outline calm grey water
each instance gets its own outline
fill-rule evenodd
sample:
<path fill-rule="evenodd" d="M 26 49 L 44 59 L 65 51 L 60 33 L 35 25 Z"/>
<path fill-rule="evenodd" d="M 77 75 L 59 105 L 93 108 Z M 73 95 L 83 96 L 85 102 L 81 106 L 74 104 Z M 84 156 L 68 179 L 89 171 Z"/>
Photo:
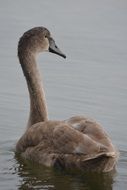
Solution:
<path fill-rule="evenodd" d="M 80 0 L 76 1 L 72 0 L 36 0 L 27 0 L 18 1 L 5 0 L 0 2 L 0 190 L 13 190 L 18 189 L 22 190 L 33 189 L 56 190 L 54 189 L 85 190 L 123 190 L 127 189 L 127 145 L 126 141 L 127 133 L 127 0 Z M 14 151 L 15 143 L 24 132 L 28 116 L 29 108 L 29 103 L 28 94 L 25 81 L 17 57 L 17 43 L 19 38 L 23 32 L 32 27 L 41 25 L 46 26 L 51 31 L 59 46 L 67 56 L 66 60 L 54 55 L 46 53 L 40 56 L 38 62 L 43 75 L 50 119 L 65 119 L 73 115 L 81 114 L 87 115 L 96 119 L 101 122 L 105 129 L 110 135 L 114 143 L 118 148 L 120 152 L 120 156 L 116 172 L 108 174 L 72 174 L 62 171 L 56 171 L 52 169 L 41 167 L 28 162 L 24 162 L 15 157 Z"/>

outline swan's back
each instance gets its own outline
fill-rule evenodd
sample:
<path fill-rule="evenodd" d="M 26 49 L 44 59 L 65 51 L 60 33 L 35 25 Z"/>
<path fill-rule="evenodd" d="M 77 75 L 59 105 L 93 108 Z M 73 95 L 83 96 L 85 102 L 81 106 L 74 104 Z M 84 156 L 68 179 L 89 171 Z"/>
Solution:
<path fill-rule="evenodd" d="M 117 153 L 108 136 L 103 129 L 99 124 L 93 121 L 83 117 L 76 116 L 65 121 L 53 121 L 41 122 L 34 125 L 26 131 L 26 133 L 22 136 L 17 145 L 17 151 L 20 152 L 25 159 L 29 159 L 44 165 L 49 166 L 57 166 L 68 169 L 70 168 L 74 168 L 87 171 L 108 171 L 112 170 L 116 162 Z"/>

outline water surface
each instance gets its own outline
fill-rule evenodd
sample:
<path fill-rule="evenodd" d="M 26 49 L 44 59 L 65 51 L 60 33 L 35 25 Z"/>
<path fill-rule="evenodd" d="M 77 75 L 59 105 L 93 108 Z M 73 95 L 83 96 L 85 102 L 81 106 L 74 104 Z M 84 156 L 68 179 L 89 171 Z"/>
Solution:
<path fill-rule="evenodd" d="M 80 0 L 76 1 L 68 0 L 61 1 L 40 0 L 36 1 L 30 0 L 15 1 L 5 0 L 1 1 L 0 12 L 0 93 L 0 186 L 2 190 L 27 189 L 65 189 L 76 189 L 119 190 L 123 190 L 127 188 L 127 147 L 126 138 L 127 130 L 126 126 L 127 122 L 127 66 L 126 62 L 127 58 L 127 4 L 126 0 Z M 60 57 L 46 53 L 40 56 L 38 60 L 41 72 L 43 76 L 50 119 L 65 119 L 76 114 L 87 115 L 94 118 L 102 124 L 111 137 L 113 142 L 118 148 L 120 152 L 120 156 L 116 172 L 108 174 L 79 174 L 81 173 L 72 174 L 67 172 L 59 171 L 39 166 L 29 162 L 25 162 L 15 157 L 14 150 L 16 142 L 23 133 L 26 125 L 29 111 L 29 103 L 28 94 L 24 77 L 17 59 L 17 46 L 18 40 L 24 31 L 32 27 L 41 25 L 46 26 L 52 33 L 62 51 L 66 53 L 67 59 L 65 60 Z"/>

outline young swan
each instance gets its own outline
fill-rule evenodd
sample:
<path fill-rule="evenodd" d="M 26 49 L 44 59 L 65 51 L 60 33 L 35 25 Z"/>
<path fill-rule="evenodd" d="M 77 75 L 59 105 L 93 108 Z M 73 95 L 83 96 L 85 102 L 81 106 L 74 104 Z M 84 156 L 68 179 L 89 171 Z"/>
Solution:
<path fill-rule="evenodd" d="M 36 55 L 40 52 L 48 51 L 59 55 L 65 58 L 66 57 L 60 50 L 56 45 L 50 33 L 46 28 L 42 27 L 35 27 L 28 31 L 23 34 L 19 41 L 18 50 L 18 55 L 19 59 L 27 84 L 29 92 L 30 100 L 30 113 L 27 128 L 23 136 L 19 140 L 16 146 L 16 151 L 21 154 L 23 158 L 31 160 L 37 162 L 46 166 L 57 166 L 69 169 L 73 168 L 79 169 L 85 171 L 100 171 L 105 172 L 109 171 L 113 169 L 116 163 L 117 159 L 117 152 L 106 132 L 104 130 L 98 123 L 90 119 L 80 116 L 71 117 L 70 119 L 62 121 L 54 121 L 48 120 L 48 115 L 44 92 L 36 62 Z"/>

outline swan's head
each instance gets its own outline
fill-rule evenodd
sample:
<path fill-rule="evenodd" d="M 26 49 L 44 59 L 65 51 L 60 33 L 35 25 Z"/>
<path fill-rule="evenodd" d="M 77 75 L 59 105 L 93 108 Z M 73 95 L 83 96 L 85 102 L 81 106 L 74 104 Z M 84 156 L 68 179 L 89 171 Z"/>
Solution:
<path fill-rule="evenodd" d="M 48 51 L 59 55 L 63 57 L 64 58 L 66 58 L 65 54 L 62 53 L 60 49 L 59 49 L 55 43 L 54 39 L 52 38 L 50 33 L 46 28 L 42 27 L 36 27 L 34 28 L 33 28 L 24 33 L 22 37 L 20 38 L 18 48 L 18 55 L 21 52 L 25 51 L 28 52 L 37 53 L 45 51 Z"/>

